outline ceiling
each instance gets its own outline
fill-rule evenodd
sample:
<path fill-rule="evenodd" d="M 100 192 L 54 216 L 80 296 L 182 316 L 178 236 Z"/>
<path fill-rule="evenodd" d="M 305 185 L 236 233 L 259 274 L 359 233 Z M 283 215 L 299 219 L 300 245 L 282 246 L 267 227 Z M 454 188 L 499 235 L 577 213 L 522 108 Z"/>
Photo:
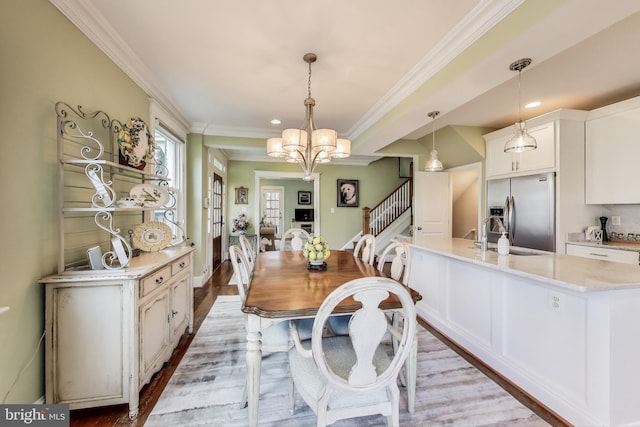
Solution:
<path fill-rule="evenodd" d="M 559 108 L 592 109 L 640 94 L 640 55 L 633 55 L 640 43 L 640 2 L 636 0 L 438 0 L 323 0 L 246 0 L 237 2 L 214 0 L 50 0 L 65 15 L 141 87 L 175 117 L 188 132 L 227 137 L 242 137 L 251 139 L 216 138 L 231 160 L 266 158 L 264 139 L 279 134 L 282 129 L 302 126 L 309 68 L 302 58 L 307 51 L 317 53 L 318 61 L 312 65 L 311 94 L 316 99 L 315 116 L 317 126 L 337 129 L 340 136 L 353 139 L 353 157 L 342 162 L 366 161 L 379 156 L 376 152 L 401 139 L 419 139 L 444 126 L 455 125 L 502 128 L 518 119 L 518 73 L 509 70 L 509 63 L 526 56 L 533 62 L 521 75 L 521 101 L 542 100 L 542 106 L 521 112 L 525 120 Z M 426 114 L 437 109 L 442 112 L 434 122 Z M 271 118 L 281 119 L 282 125 L 270 125 Z"/>

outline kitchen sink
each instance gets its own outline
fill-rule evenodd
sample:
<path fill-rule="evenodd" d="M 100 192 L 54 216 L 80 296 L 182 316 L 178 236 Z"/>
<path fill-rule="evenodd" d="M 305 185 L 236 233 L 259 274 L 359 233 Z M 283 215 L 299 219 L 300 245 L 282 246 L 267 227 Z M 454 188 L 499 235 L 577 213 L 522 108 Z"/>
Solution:
<path fill-rule="evenodd" d="M 525 251 L 513 248 L 510 248 L 509 253 L 510 255 L 525 256 L 535 256 L 544 255 L 544 253 L 533 252 L 529 251 Z M 493 247 L 492 248 L 488 248 L 489 251 L 497 252 L 497 248 Z"/>

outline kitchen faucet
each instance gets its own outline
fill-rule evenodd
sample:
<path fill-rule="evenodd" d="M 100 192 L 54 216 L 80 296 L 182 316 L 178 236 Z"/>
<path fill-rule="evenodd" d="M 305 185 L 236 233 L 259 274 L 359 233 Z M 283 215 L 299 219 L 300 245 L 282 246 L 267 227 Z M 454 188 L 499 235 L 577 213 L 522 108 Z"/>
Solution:
<path fill-rule="evenodd" d="M 490 215 L 483 220 L 482 229 L 482 235 L 480 243 L 481 251 L 483 254 L 487 251 L 488 245 L 487 234 L 487 224 L 490 220 L 494 219 L 498 222 L 500 234 L 506 232 L 505 228 L 500 217 L 495 215 Z"/>

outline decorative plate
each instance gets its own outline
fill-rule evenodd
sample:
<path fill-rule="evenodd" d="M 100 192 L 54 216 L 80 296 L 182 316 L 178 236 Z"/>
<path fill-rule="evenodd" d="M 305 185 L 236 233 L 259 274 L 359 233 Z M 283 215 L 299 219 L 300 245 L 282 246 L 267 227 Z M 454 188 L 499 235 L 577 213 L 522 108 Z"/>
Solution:
<path fill-rule="evenodd" d="M 147 160 L 152 159 L 155 151 L 154 139 L 149 131 L 145 122 L 139 117 L 132 117 L 124 123 L 118 134 L 118 142 L 121 157 L 124 161 L 123 163 L 129 166 L 140 169 L 144 169 Z"/>
<path fill-rule="evenodd" d="M 164 223 L 157 221 L 149 221 L 138 226 L 134 229 L 133 236 L 133 242 L 135 247 L 147 252 L 159 251 L 167 246 L 171 239 L 172 235 L 170 228 Z"/>
<path fill-rule="evenodd" d="M 152 184 L 138 184 L 131 188 L 130 192 L 130 196 L 137 199 L 140 202 L 142 202 L 144 207 L 156 208 L 164 206 L 169 202 L 170 198 L 169 192 L 166 188 Z"/>

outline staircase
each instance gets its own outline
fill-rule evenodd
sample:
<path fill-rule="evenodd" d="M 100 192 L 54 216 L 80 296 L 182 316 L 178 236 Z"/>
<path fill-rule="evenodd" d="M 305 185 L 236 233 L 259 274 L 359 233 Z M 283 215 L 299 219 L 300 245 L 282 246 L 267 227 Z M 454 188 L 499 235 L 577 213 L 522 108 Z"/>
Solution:
<path fill-rule="evenodd" d="M 362 234 L 373 234 L 376 238 L 376 246 L 377 252 L 382 251 L 394 237 L 406 231 L 408 227 L 412 224 L 412 180 L 408 179 L 383 199 L 379 204 L 372 208 L 367 207 L 363 208 L 363 221 Z"/>

